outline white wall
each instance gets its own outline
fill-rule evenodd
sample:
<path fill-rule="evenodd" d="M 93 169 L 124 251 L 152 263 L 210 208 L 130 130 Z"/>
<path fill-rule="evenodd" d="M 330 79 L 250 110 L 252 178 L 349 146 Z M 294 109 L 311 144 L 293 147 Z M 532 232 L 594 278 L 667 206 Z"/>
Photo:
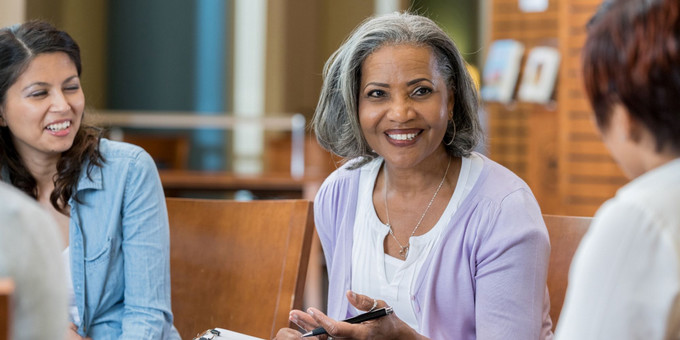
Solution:
<path fill-rule="evenodd" d="M 25 0 L 2 0 L 0 3 L 0 27 L 3 27 L 23 22 L 25 19 L 25 15 L 26 7 Z"/>

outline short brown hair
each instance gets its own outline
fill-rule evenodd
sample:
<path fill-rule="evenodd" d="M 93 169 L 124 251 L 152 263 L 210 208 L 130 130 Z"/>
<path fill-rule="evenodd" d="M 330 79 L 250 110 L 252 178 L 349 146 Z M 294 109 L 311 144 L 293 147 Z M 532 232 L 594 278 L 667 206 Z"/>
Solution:
<path fill-rule="evenodd" d="M 608 128 L 613 106 L 617 104 L 623 105 L 635 120 L 643 124 L 655 136 L 657 152 L 670 146 L 675 151 L 680 151 L 680 0 L 614 0 L 605 2 L 600 10 L 591 20 L 588 29 L 588 36 L 583 52 L 583 72 L 585 87 L 599 127 L 604 130 Z"/>

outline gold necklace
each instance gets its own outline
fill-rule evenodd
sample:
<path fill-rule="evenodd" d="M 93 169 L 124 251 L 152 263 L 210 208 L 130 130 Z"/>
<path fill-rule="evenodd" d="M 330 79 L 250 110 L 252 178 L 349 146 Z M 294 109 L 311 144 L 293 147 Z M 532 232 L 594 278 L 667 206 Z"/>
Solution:
<path fill-rule="evenodd" d="M 387 171 L 385 166 L 384 200 L 387 222 L 386 226 L 389 228 L 389 233 L 394 239 L 397 243 L 400 248 L 399 254 L 406 260 L 410 246 L 409 242 L 407 241 L 406 245 L 402 245 L 396 237 L 393 231 L 390 221 L 389 213 L 387 203 Z M 446 169 L 443 177 L 436 190 L 434 194 L 420 218 L 408 239 L 413 236 L 421 224 L 426 214 L 433 203 L 439 192 L 447 176 L 451 161 L 451 157 L 449 157 Z"/>

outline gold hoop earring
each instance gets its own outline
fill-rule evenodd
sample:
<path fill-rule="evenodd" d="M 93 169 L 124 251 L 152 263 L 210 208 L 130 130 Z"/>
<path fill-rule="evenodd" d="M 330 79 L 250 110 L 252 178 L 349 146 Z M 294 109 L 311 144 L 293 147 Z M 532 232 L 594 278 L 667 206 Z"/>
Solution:
<path fill-rule="evenodd" d="M 444 144 L 448 146 L 449 146 L 453 144 L 456 134 L 456 127 L 455 122 L 452 117 L 452 119 L 450 120 L 453 126 L 453 134 L 450 141 L 447 143 Z"/>

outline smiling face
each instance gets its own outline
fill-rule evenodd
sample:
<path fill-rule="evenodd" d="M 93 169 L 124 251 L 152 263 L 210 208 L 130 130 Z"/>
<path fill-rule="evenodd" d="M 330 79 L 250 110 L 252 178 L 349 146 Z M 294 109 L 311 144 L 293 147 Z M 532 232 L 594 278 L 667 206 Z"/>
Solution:
<path fill-rule="evenodd" d="M 451 117 L 454 103 L 452 91 L 448 89 L 444 79 L 438 70 L 436 58 L 429 47 L 406 45 L 388 45 L 380 48 L 368 56 L 362 65 L 360 90 L 358 104 L 359 120 L 363 134 L 371 148 L 393 166 L 405 168 L 417 166 L 437 152 L 445 152 L 442 142 L 447 126 L 447 122 Z"/>
<path fill-rule="evenodd" d="M 0 106 L 1 122 L 3 126 L 8 126 L 15 146 L 22 158 L 47 157 L 57 157 L 72 146 L 76 133 L 79 129 L 84 109 L 85 102 L 76 67 L 72 60 L 64 52 L 54 52 L 37 55 L 29 64 L 27 68 L 7 91 L 4 103 Z"/>

